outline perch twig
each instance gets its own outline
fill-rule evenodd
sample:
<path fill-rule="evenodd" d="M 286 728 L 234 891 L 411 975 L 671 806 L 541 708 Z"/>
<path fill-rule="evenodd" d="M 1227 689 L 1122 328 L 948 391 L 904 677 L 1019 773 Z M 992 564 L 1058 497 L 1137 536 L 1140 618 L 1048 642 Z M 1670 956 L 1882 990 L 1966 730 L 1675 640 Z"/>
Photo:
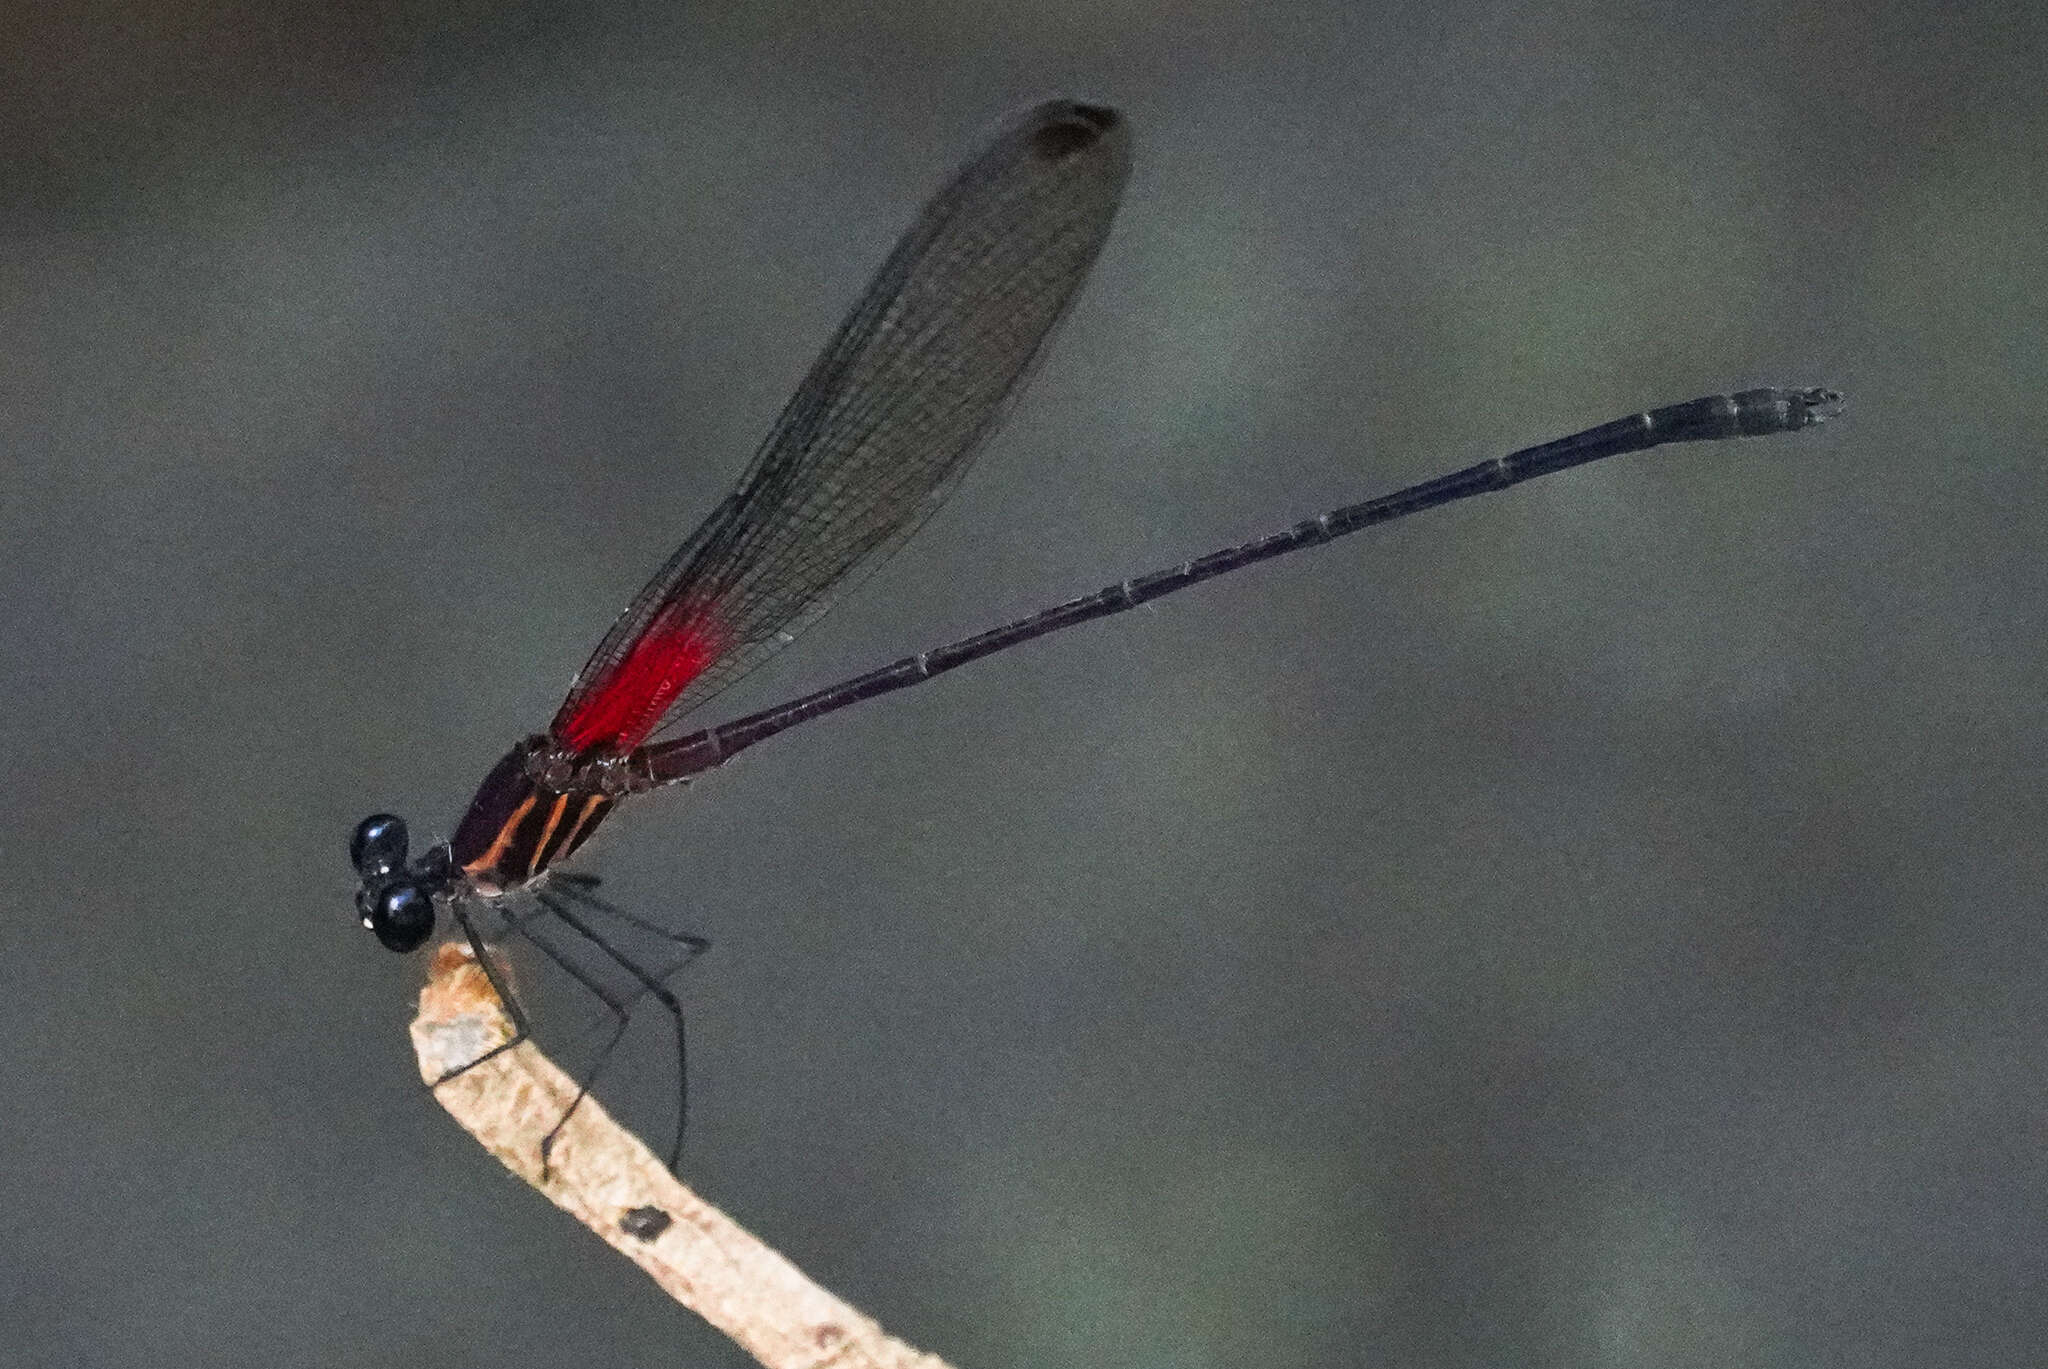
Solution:
<path fill-rule="evenodd" d="M 649 1150 L 587 1097 L 554 1142 L 543 1174 L 540 1143 L 576 1094 L 574 1082 L 528 1041 L 436 1087 L 438 1101 L 501 1163 L 646 1271 L 670 1295 L 738 1343 L 768 1369 L 948 1369 L 943 1361 L 886 1335 L 878 1324 L 811 1281 L 789 1261 L 680 1183 Z M 452 943 L 438 949 L 411 1031 L 423 1076 L 429 1083 L 512 1036 L 512 1023 L 467 947 Z"/>

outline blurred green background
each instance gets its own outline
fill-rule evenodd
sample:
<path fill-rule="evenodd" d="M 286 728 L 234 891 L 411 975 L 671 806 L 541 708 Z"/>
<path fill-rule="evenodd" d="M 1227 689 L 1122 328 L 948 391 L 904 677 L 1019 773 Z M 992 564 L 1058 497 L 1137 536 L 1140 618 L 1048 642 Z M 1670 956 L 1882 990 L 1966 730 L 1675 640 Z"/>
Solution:
<path fill-rule="evenodd" d="M 420 1089 L 403 1029 L 421 973 L 355 927 L 346 834 L 376 807 L 443 835 L 504 745 L 542 722 L 609 618 L 717 497 L 923 195 L 1012 107 L 1059 92 L 1122 106 L 1138 136 L 1137 175 L 1105 257 L 1029 398 L 943 514 L 853 600 L 720 710 L 738 711 L 1295 518 L 1645 406 L 1758 383 L 1838 385 L 1848 417 L 1796 440 L 1671 450 L 1585 470 L 1251 572 L 805 728 L 611 824 L 591 856 L 619 897 L 716 943 L 683 984 L 694 1028 L 689 1180 L 896 1333 L 965 1366 L 2007 1366 L 2036 1361 L 2048 1330 L 2042 600 L 2048 418 L 2048 21 L 2038 6 L 1324 4 L 142 4 L 15 6 L 0 48 L 0 574 L 8 906 L 0 922 L 0 1357 L 16 1365 L 741 1365 L 742 1357 L 475 1150 Z M 603 1094 L 650 1131 L 665 1126 L 662 1032 L 647 1025 Z M 589 1041 L 587 1004 L 547 1001 L 563 1060 Z"/>

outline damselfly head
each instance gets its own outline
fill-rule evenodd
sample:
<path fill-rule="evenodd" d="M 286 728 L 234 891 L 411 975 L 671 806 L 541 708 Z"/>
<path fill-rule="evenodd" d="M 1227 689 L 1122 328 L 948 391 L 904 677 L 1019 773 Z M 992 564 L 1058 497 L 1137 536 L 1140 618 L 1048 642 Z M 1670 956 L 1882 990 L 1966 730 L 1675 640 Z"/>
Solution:
<path fill-rule="evenodd" d="M 362 881 L 356 900 L 363 926 L 374 933 L 382 944 L 396 952 L 411 952 L 424 943 L 433 934 L 435 919 L 433 882 L 406 871 L 409 842 L 405 821 L 390 814 L 374 814 L 359 823 L 351 839 L 350 858 Z"/>

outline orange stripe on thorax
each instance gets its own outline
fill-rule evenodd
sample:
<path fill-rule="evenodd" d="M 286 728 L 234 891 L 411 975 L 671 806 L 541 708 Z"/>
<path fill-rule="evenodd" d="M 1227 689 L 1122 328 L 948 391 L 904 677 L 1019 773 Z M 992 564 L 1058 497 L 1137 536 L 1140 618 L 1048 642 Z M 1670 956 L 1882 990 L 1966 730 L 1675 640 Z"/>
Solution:
<path fill-rule="evenodd" d="M 538 798 L 538 794 L 529 794 L 500 827 L 492 843 L 479 857 L 463 866 L 464 872 L 474 877 L 480 877 L 495 872 L 498 862 L 512 845 L 520 825 L 531 810 Z"/>

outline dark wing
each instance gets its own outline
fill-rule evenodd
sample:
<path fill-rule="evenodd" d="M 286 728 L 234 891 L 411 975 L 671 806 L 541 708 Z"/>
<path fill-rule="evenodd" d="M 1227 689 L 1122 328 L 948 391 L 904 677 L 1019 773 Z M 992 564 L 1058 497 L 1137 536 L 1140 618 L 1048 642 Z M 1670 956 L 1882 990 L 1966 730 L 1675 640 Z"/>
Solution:
<path fill-rule="evenodd" d="M 638 595 L 590 657 L 549 729 L 555 741 L 576 753 L 625 752 L 759 665 L 822 616 L 838 592 L 858 582 L 897 549 L 944 499 L 1029 372 L 1105 241 L 1131 163 L 1127 125 L 1113 109 L 1052 100 L 1016 117 L 927 204 L 820 356 L 731 493 Z"/>

